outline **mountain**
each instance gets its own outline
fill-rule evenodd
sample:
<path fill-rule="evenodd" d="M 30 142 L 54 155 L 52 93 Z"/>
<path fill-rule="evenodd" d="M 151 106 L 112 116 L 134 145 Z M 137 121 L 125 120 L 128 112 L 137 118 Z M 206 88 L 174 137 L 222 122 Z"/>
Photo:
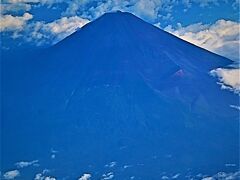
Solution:
<path fill-rule="evenodd" d="M 49 169 L 57 179 L 76 179 L 84 173 L 90 173 L 93 179 L 109 178 L 122 179 L 158 179 L 170 177 L 182 179 L 199 179 L 207 175 L 215 174 L 222 171 L 228 173 L 237 171 L 239 164 L 239 112 L 230 105 L 238 105 L 238 96 L 227 90 L 222 90 L 215 79 L 209 75 L 210 71 L 219 67 L 224 67 L 232 63 L 230 60 L 193 45 L 149 24 L 129 13 L 115 12 L 105 14 L 77 31 L 52 47 L 20 57 L 3 58 L 2 67 L 2 173 L 12 168 L 17 161 L 38 159 L 40 166 L 27 170 L 22 170 L 20 178 L 32 179 L 37 172 L 44 168 Z M 51 153 L 55 154 L 54 158 L 50 158 Z"/>

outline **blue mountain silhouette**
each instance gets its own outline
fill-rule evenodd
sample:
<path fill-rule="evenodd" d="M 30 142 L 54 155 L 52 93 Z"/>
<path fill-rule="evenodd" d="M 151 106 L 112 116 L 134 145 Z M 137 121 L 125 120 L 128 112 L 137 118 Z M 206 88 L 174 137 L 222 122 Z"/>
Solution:
<path fill-rule="evenodd" d="M 239 157 L 239 127 L 239 112 L 229 106 L 238 104 L 238 96 L 229 91 L 220 89 L 216 79 L 209 75 L 209 71 L 216 68 L 228 66 L 232 61 L 191 44 L 145 22 L 130 13 L 116 12 L 105 14 L 55 45 L 35 53 L 28 54 L 22 57 L 11 56 L 2 60 L 2 153 L 2 170 L 10 169 L 14 163 L 22 159 L 39 159 L 40 165 L 54 170 L 56 176 L 61 177 L 67 176 L 72 180 L 84 172 L 91 172 L 93 179 L 100 179 L 103 173 L 108 171 L 104 165 L 113 161 L 117 163 L 113 170 L 116 179 L 129 179 L 132 175 L 137 179 L 160 179 L 164 173 L 174 174 L 178 172 L 185 175 L 190 172 L 209 174 L 221 171 L 229 172 L 237 169 Z M 58 149 L 59 153 L 54 161 L 48 159 L 50 148 Z M 225 166 L 229 163 L 237 165 L 232 170 Z M 33 173 L 29 171 L 25 178 L 33 177 Z M 130 165 L 125 170 L 124 165 Z"/>

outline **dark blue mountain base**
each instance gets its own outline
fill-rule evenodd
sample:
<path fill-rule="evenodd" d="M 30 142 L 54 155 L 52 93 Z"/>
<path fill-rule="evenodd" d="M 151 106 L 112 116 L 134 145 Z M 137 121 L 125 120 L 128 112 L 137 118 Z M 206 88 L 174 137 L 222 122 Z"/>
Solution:
<path fill-rule="evenodd" d="M 75 179 L 85 172 L 91 173 L 93 179 L 100 179 L 105 172 L 113 171 L 115 179 L 130 179 L 133 175 L 135 179 L 160 179 L 165 174 L 180 173 L 179 179 L 185 179 L 188 174 L 213 174 L 220 171 L 231 172 L 238 170 L 239 162 L 239 115 L 237 110 L 229 107 L 238 104 L 238 96 L 225 90 L 221 90 L 213 77 L 209 76 L 209 71 L 218 67 L 223 67 L 229 65 L 231 61 L 179 39 L 155 27 L 128 13 L 117 12 L 107 14 L 88 24 L 78 31 L 52 47 L 22 58 L 12 57 L 2 59 L 2 152 L 1 167 L 3 172 L 12 168 L 14 163 L 23 160 L 39 159 L 40 167 L 36 167 L 22 174 L 19 178 L 32 179 L 39 170 L 46 168 L 53 170 L 53 174 L 60 179 Z M 52 148 L 58 151 L 55 159 L 50 159 L 50 152 Z M 105 165 L 113 161 L 117 163 L 110 171 Z M 229 167 L 225 164 L 235 164 Z"/>

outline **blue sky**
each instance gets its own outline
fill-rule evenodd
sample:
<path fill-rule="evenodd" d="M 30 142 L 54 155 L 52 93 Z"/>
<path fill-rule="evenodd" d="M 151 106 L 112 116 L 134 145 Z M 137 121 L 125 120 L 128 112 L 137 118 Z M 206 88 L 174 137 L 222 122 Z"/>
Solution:
<path fill-rule="evenodd" d="M 119 10 L 133 13 L 146 21 L 167 31 L 181 38 L 211 51 L 239 62 L 239 0 L 96 0 L 19 0 L 2 0 L 1 7 L 1 48 L 5 50 L 28 48 L 38 48 L 52 45 L 74 32 L 79 28 L 97 18 L 106 12 Z"/>

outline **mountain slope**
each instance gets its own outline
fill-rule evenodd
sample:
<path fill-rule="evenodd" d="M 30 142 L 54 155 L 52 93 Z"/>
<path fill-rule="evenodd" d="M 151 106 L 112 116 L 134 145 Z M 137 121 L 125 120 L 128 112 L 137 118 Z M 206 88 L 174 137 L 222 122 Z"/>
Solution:
<path fill-rule="evenodd" d="M 238 97 L 230 92 L 221 90 L 214 79 L 209 75 L 209 71 L 215 68 L 229 65 L 231 61 L 181 40 L 145 22 L 129 13 L 116 12 L 107 14 L 88 24 L 78 31 L 52 47 L 45 50 L 38 54 L 19 60 L 7 60 L 3 62 L 3 114 L 3 138 L 3 168 L 10 168 L 10 164 L 21 158 L 34 158 L 39 157 L 43 164 L 55 169 L 56 175 L 60 177 L 68 176 L 72 179 L 77 177 L 80 172 L 90 171 L 95 179 L 99 179 L 106 170 L 103 166 L 111 161 L 115 161 L 122 167 L 115 167 L 114 172 L 117 179 L 129 179 L 131 175 L 144 179 L 159 179 L 163 172 L 187 174 L 189 167 L 193 173 L 215 173 L 221 170 L 231 171 L 236 170 L 238 163 L 238 126 L 238 112 L 229 105 L 238 105 Z M 50 148 L 59 149 L 59 158 L 54 162 L 49 163 L 46 157 Z M 231 170 L 224 166 L 228 163 L 232 163 L 237 166 Z M 128 163 L 132 168 L 125 171 L 121 168 Z"/>

